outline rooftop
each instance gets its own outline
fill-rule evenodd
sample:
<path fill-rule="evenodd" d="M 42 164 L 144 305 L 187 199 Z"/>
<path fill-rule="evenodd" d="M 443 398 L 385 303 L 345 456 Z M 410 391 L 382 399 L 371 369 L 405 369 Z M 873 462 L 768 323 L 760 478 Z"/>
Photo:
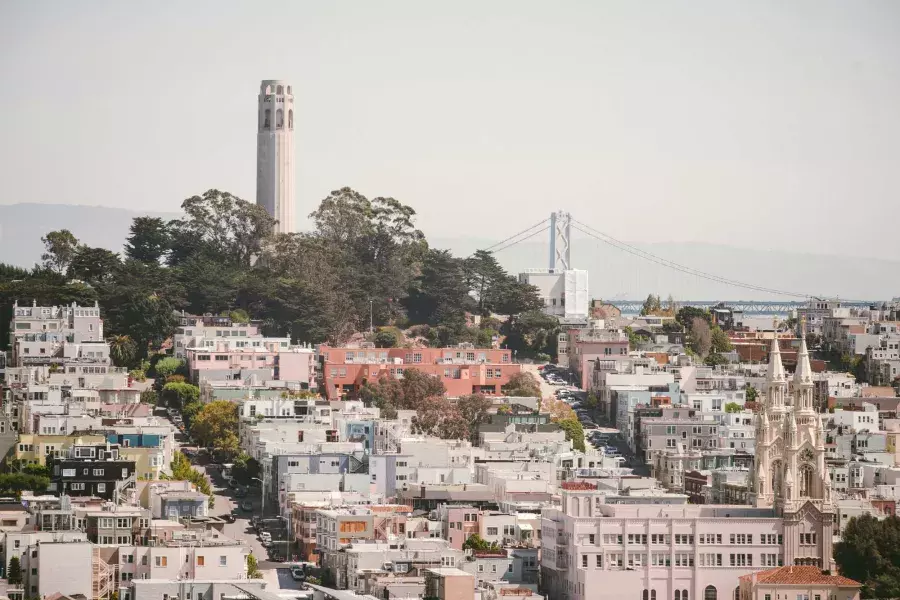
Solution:
<path fill-rule="evenodd" d="M 860 583 L 846 577 L 838 575 L 832 575 L 814 566 L 786 566 L 742 576 L 740 579 L 745 581 L 755 577 L 757 583 L 792 585 L 827 585 L 843 587 L 862 587 Z"/>

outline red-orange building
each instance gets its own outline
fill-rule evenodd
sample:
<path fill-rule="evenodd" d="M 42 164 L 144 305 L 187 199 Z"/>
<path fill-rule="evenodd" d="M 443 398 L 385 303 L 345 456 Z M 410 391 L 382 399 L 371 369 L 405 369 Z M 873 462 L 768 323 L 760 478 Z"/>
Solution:
<path fill-rule="evenodd" d="M 321 346 L 318 351 L 321 357 L 323 386 L 327 398 L 333 399 L 348 393 L 356 392 L 367 381 L 376 381 L 383 376 L 401 378 L 406 370 L 415 369 L 440 379 L 444 384 L 447 395 L 453 397 L 476 393 L 491 395 L 499 395 L 512 376 L 523 371 L 521 365 L 512 363 L 512 350 L 476 348 L 466 345 L 457 347 L 439 348 L 356 348 Z"/>

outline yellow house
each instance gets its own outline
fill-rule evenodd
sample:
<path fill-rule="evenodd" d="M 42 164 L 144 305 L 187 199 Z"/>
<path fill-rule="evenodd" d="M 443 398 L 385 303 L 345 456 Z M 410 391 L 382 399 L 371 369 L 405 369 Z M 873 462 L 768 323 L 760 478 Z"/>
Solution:
<path fill-rule="evenodd" d="M 135 461 L 135 472 L 137 477 L 148 480 L 158 480 L 161 472 L 169 473 L 170 469 L 169 465 L 164 464 L 164 456 L 162 448 L 147 447 L 131 447 L 119 446 L 119 455 L 122 459 Z"/>
<path fill-rule="evenodd" d="M 20 434 L 18 441 L 14 447 L 16 459 L 45 466 L 47 457 L 67 455 L 73 445 L 88 444 L 102 444 L 106 442 L 106 437 L 102 435 L 87 435 Z"/>

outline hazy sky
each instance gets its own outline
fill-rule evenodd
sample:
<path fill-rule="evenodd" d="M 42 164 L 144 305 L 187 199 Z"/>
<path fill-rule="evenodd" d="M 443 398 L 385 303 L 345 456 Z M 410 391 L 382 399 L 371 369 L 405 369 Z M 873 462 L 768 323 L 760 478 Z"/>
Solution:
<path fill-rule="evenodd" d="M 34 202 L 102 205 L 174 212 L 184 198 L 215 186 L 255 200 L 256 97 L 261 78 L 285 79 L 294 86 L 298 214 L 307 215 L 329 191 L 347 185 L 369 196 L 390 195 L 413 206 L 427 235 L 500 239 L 536 222 L 557 207 L 608 233 L 633 241 L 703 241 L 745 246 L 900 258 L 900 2 L 855 0 L 540 2 L 522 0 L 237 2 L 223 0 L 131 2 L 3 0 L 0 13 L 0 203 Z"/>

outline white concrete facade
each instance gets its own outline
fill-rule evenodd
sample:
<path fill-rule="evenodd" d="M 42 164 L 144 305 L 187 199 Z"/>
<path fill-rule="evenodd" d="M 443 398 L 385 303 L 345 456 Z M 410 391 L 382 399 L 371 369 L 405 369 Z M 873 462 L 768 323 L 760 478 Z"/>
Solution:
<path fill-rule="evenodd" d="M 278 222 L 275 227 L 275 233 L 291 233 L 296 231 L 296 222 L 294 190 L 294 148 L 293 141 L 294 119 L 292 87 L 279 80 L 264 80 L 261 85 L 258 101 L 257 180 L 257 204 L 263 207 Z"/>

